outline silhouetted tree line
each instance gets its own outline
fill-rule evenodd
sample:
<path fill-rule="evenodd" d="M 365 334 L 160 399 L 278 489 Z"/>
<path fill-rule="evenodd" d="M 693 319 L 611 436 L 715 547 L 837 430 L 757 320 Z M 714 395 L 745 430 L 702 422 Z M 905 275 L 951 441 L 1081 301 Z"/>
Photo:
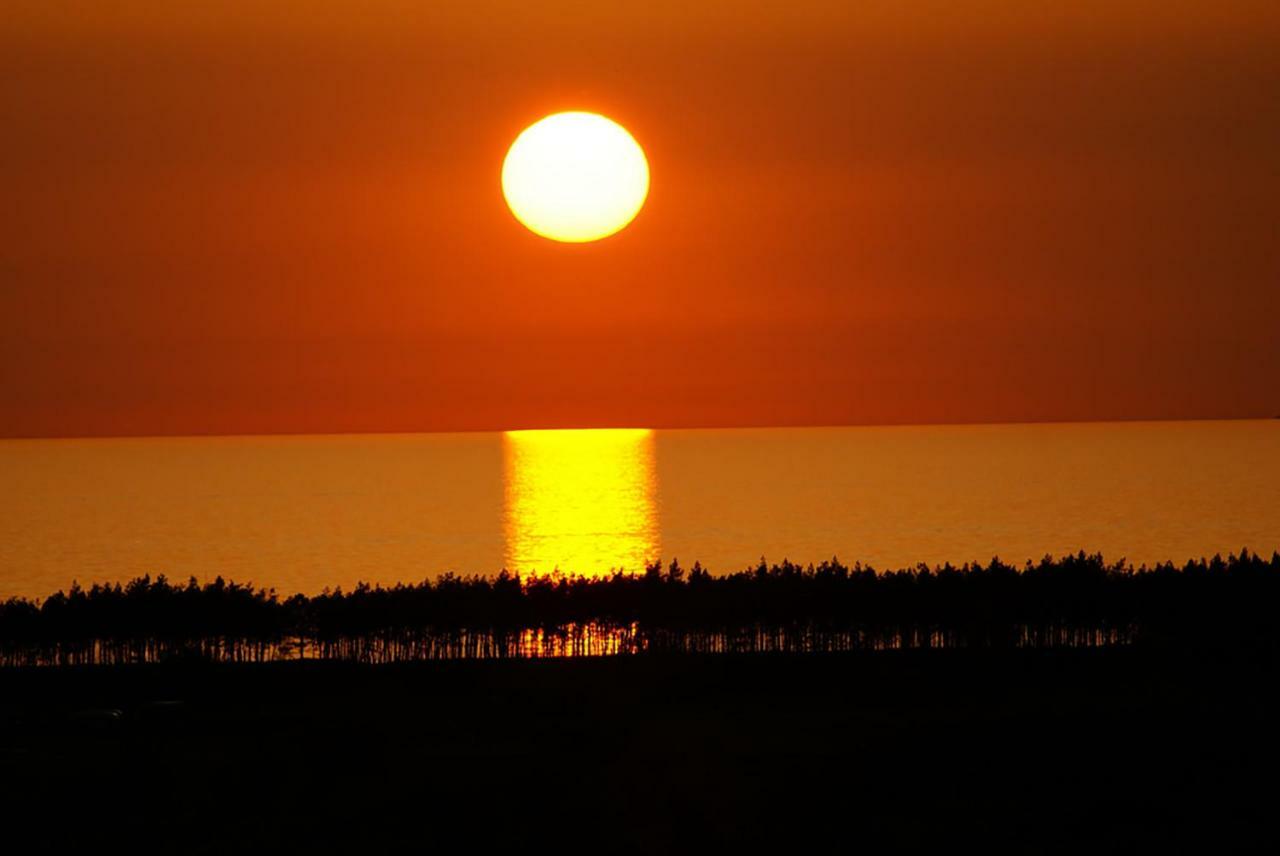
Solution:
<path fill-rule="evenodd" d="M 686 652 L 806 652 L 911 648 L 1006 647 L 1058 648 L 1150 644 L 1275 644 L 1280 638 L 1275 609 L 1280 603 L 1280 553 L 1266 560 L 1245 550 L 1238 555 L 1138 568 L 1083 553 L 1016 567 L 994 559 L 988 564 L 925 566 L 886 572 L 833 560 L 817 565 L 765 564 L 737 573 L 714 577 L 700 566 L 650 565 L 644 573 L 590 577 L 569 575 L 444 576 L 434 581 L 287 597 L 218 578 L 204 585 L 141 577 L 123 585 L 76 586 L 37 602 L 14 597 L 0 604 L 0 665 L 150 662 L 178 658 L 239 662 L 314 657 L 373 662 L 424 659 Z"/>

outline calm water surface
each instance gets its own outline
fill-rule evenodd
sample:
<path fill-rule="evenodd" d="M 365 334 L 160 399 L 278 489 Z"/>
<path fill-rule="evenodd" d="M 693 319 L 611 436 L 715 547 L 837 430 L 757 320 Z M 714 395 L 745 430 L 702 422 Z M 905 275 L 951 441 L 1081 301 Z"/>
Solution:
<path fill-rule="evenodd" d="M 1145 563 L 1249 549 L 1267 553 L 1280 548 L 1280 421 L 668 431 L 547 431 L 443 435 L 385 435 L 0 441 L 0 595 L 42 596 L 73 582 L 119 581 L 144 573 L 209 578 L 218 574 L 291 593 L 366 581 L 388 584 L 459 572 L 639 569 L 651 558 L 698 560 L 715 571 L 739 570 L 763 557 L 810 562 L 834 556 L 881 567 L 1001 557 L 1009 562 L 1084 549 Z"/>

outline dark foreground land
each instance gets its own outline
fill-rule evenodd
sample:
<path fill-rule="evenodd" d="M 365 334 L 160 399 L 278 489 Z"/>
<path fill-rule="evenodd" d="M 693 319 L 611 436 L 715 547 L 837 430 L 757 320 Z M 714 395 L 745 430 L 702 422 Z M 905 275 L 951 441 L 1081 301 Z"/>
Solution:
<path fill-rule="evenodd" d="M 1039 852 L 1266 849 L 1277 842 L 1276 654 L 1257 651 L 1202 652 L 1115 648 L 1090 650 L 869 652 L 825 655 L 663 656 L 535 661 L 447 661 L 378 666 L 313 662 L 248 665 L 179 664 L 0 671 L 0 808 L 7 853 L 130 844 L 131 852 L 488 851 L 497 846 L 614 852 L 730 852 L 765 847 L 787 852 L 833 839 L 838 850 L 1017 849 Z"/>

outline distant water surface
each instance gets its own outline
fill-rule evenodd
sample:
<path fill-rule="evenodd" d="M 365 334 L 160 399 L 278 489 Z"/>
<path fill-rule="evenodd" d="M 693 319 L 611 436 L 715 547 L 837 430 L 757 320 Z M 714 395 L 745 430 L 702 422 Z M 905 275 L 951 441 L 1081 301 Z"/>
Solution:
<path fill-rule="evenodd" d="M 124 580 L 145 573 L 206 579 L 219 574 L 289 593 L 369 582 L 390 584 L 457 572 L 641 569 L 652 558 L 698 560 L 716 572 L 740 570 L 762 557 L 816 562 L 832 556 L 882 567 L 1001 558 L 1011 562 L 1083 549 L 1142 564 L 1240 550 L 1280 550 L 1280 421 L 712 430 L 531 431 L 500 434 L 446 434 L 0 441 L 0 596 L 42 596 L 71 584 Z"/>

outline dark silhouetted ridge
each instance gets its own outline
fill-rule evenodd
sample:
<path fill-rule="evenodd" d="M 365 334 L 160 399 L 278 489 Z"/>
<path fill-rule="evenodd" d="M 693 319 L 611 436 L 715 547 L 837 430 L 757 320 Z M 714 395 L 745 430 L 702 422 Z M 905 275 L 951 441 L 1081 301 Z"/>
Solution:
<path fill-rule="evenodd" d="M 433 581 L 279 598 L 275 593 L 228 581 L 171 583 L 163 576 L 58 593 L 38 602 L 13 597 L 0 605 L 0 665 L 113 664 L 186 658 L 230 662 L 317 658 L 377 663 L 432 659 L 638 654 L 647 653 L 803 652 L 947 648 L 1065 648 L 1148 645 L 1274 644 L 1280 637 L 1273 615 L 1280 593 L 1280 553 L 1268 561 L 1243 549 L 1239 555 L 1138 568 L 1083 553 L 1017 567 L 1000 562 L 885 571 L 832 561 L 805 566 L 784 562 L 717 577 L 702 568 L 652 565 L 642 574 L 615 574 L 595 578 L 572 575 L 445 576 Z"/>

